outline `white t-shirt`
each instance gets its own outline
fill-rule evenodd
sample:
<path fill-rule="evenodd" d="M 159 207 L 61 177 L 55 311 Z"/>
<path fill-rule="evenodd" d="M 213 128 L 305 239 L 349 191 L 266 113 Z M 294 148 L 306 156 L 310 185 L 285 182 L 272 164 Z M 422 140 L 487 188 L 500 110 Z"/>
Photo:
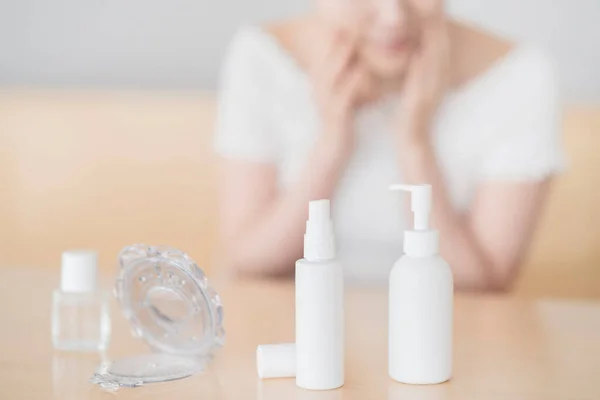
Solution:
<path fill-rule="evenodd" d="M 478 183 L 492 180 L 533 181 L 543 179 L 563 167 L 563 153 L 557 83 L 552 62 L 540 51 L 531 46 L 519 45 L 487 71 L 459 89 L 448 94 L 439 109 L 432 133 L 432 143 L 453 204 L 459 210 L 468 209 Z M 230 44 L 222 73 L 215 143 L 216 151 L 225 157 L 256 162 L 275 164 L 278 172 L 278 185 L 284 189 L 299 177 L 312 149 L 319 131 L 318 112 L 311 96 L 311 85 L 308 77 L 273 36 L 259 27 L 249 26 L 241 29 Z M 402 236 L 409 220 L 404 196 L 387 191 L 390 183 L 403 183 L 394 131 L 389 123 L 390 115 L 402 99 L 398 97 L 385 99 L 359 112 L 355 124 L 357 138 L 356 147 L 331 200 L 338 252 L 348 279 L 364 282 L 386 280 L 394 261 L 402 255 Z"/>

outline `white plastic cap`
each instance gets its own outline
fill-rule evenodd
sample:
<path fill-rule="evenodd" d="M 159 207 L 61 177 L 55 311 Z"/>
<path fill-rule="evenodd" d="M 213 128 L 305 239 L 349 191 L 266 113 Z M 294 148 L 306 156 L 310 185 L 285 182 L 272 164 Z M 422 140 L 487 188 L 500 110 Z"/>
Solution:
<path fill-rule="evenodd" d="M 268 378 L 279 378 L 296 377 L 296 348 L 295 343 L 285 343 L 281 344 L 258 345 L 256 353 L 257 361 L 257 370 L 259 378 L 263 379 Z"/>
<path fill-rule="evenodd" d="M 432 201 L 432 187 L 428 184 L 422 184 L 418 185 L 390 185 L 389 190 L 401 190 L 411 192 L 411 210 L 414 214 L 414 230 L 405 230 L 403 248 L 406 255 L 417 257 L 424 257 L 437 254 L 439 250 L 439 235 L 437 230 L 430 229 L 429 223 Z"/>
<path fill-rule="evenodd" d="M 89 250 L 72 250 L 63 252 L 62 257 L 61 280 L 61 291 L 68 293 L 78 293 L 91 292 L 96 289 L 97 263 L 97 252 Z"/>
<path fill-rule="evenodd" d="M 311 261 L 328 260 L 335 258 L 335 240 L 333 232 L 333 227 L 330 215 L 330 200 L 322 200 L 309 201 L 309 217 L 306 224 L 306 232 L 304 238 L 304 258 Z"/>

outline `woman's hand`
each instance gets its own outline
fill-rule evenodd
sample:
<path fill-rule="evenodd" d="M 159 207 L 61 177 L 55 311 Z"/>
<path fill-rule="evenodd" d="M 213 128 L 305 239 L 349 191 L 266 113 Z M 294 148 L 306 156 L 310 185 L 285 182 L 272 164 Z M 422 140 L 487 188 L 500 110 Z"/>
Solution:
<path fill-rule="evenodd" d="M 349 34 L 339 31 L 329 45 L 325 56 L 311 68 L 311 74 L 316 100 L 322 123 L 322 132 L 319 144 L 334 156 L 340 156 L 345 158 L 352 153 L 354 138 L 353 126 L 356 109 L 368 99 L 373 87 L 371 76 L 357 61 L 355 49 L 355 39 Z"/>
<path fill-rule="evenodd" d="M 412 57 L 403 88 L 403 101 L 398 120 L 398 128 L 400 132 L 402 142 L 411 144 L 427 141 L 430 127 L 438 107 L 447 89 L 449 72 L 449 43 L 446 23 L 441 13 L 427 22 L 422 35 L 420 47 Z"/>

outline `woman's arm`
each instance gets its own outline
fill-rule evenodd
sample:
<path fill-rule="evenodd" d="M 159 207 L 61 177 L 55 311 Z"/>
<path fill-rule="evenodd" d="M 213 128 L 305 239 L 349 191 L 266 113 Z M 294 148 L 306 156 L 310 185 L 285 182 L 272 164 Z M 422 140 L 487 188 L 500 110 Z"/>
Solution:
<path fill-rule="evenodd" d="M 448 36 L 442 14 L 425 28 L 422 51 L 412 64 L 406 79 L 404 90 L 404 103 L 397 120 L 401 169 L 408 183 L 431 183 L 433 190 L 432 215 L 433 223 L 440 232 L 440 252 L 449 262 L 453 270 L 456 286 L 463 289 L 504 290 L 510 287 L 516 277 L 519 265 L 532 235 L 549 188 L 548 172 L 555 161 L 553 155 L 556 109 L 553 78 L 544 67 L 523 74 L 528 82 L 518 82 L 520 99 L 506 99 L 505 111 L 515 110 L 512 118 L 508 118 L 503 139 L 495 144 L 480 174 L 484 178 L 477 189 L 474 200 L 467 212 L 461 215 L 452 205 L 430 141 L 430 130 L 437 106 L 445 91 L 449 72 Z"/>
<path fill-rule="evenodd" d="M 433 188 L 432 215 L 433 224 L 440 233 L 440 250 L 442 255 L 449 263 L 453 271 L 456 287 L 462 289 L 487 290 L 506 290 L 511 286 L 517 274 L 520 263 L 535 227 L 549 186 L 549 181 L 522 183 L 511 183 L 491 182 L 482 184 L 478 189 L 473 203 L 466 214 L 461 214 L 455 210 L 451 203 L 431 146 L 424 142 L 406 146 L 401 156 L 403 172 L 408 183 L 430 183 Z M 417 137 L 427 137 L 424 132 Z"/>
<path fill-rule="evenodd" d="M 300 178 L 295 184 L 279 194 L 276 183 L 276 170 L 273 165 L 223 159 L 220 163 L 220 241 L 222 245 L 223 262 L 228 269 L 242 275 L 267 275 L 276 276 L 291 273 L 295 260 L 302 258 L 302 248 L 304 228 L 308 213 L 307 205 L 310 200 L 329 198 L 337 182 L 341 167 L 334 154 L 329 154 L 324 151 L 316 151 Z"/>
<path fill-rule="evenodd" d="M 241 274 L 268 275 L 285 275 L 293 270 L 294 261 L 302 257 L 303 237 L 309 201 L 324 198 L 330 198 L 352 149 L 354 112 L 362 97 L 368 93 L 367 76 L 364 70 L 353 62 L 354 44 L 350 38 L 340 34 L 330 45 L 329 52 L 314 69 L 312 78 L 321 119 L 322 133 L 318 138 L 316 147 L 301 174 L 294 184 L 280 191 L 277 186 L 277 172 L 274 164 L 251 162 L 222 158 L 219 181 L 221 202 L 220 229 L 222 263 L 229 269 Z"/>

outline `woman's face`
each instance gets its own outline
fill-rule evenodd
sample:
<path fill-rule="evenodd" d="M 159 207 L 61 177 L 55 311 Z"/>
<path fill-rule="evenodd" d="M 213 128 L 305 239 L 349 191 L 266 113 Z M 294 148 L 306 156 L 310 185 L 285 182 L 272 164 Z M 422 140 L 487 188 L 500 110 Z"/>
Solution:
<path fill-rule="evenodd" d="M 404 73 L 408 65 L 411 55 L 418 49 L 422 27 L 428 18 L 442 12 L 442 0 L 317 0 L 318 12 L 333 26 L 350 32 L 357 37 L 358 53 L 362 60 L 374 74 L 384 79 L 391 79 Z"/>

